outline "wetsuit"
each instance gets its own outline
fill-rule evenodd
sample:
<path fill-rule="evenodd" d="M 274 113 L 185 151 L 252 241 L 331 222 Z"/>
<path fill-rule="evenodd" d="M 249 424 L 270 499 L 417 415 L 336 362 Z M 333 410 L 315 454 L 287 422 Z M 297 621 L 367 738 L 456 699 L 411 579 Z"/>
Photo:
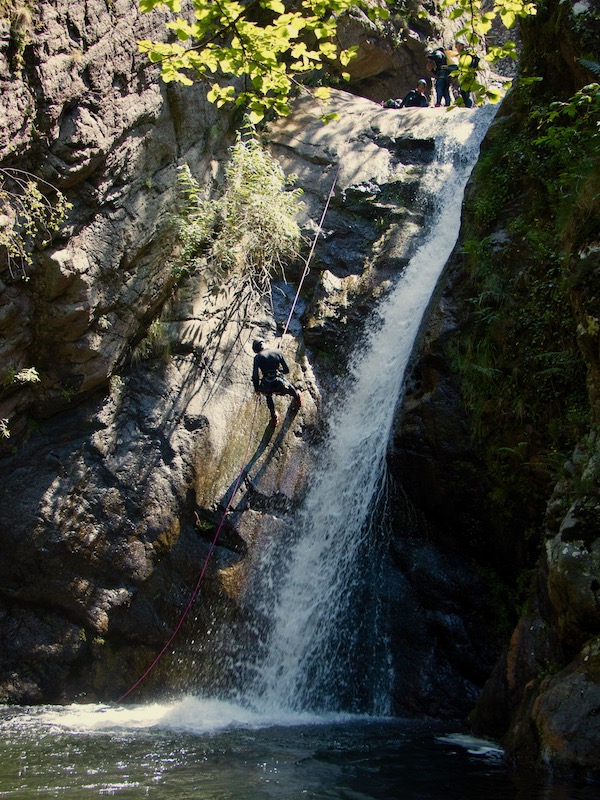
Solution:
<path fill-rule="evenodd" d="M 273 398 L 273 394 L 282 395 L 290 395 L 298 401 L 300 394 L 288 379 L 284 377 L 284 373 L 289 373 L 289 368 L 280 350 L 262 350 L 254 356 L 252 379 L 255 391 L 265 395 L 267 404 L 272 418 L 276 416 Z"/>
<path fill-rule="evenodd" d="M 398 109 L 406 107 L 428 107 L 428 98 L 415 89 L 408 92 L 404 99 L 391 99 L 384 102 L 382 107 L 387 108 Z"/>
<path fill-rule="evenodd" d="M 457 69 L 456 64 L 449 64 L 446 53 L 442 48 L 438 48 L 435 52 L 428 56 L 428 60 L 434 65 L 433 72 L 436 78 L 436 106 L 440 106 L 443 98 L 447 107 L 451 104 L 450 89 L 450 84 L 451 72 Z"/>
<path fill-rule="evenodd" d="M 427 97 L 421 94 L 418 90 L 414 89 L 409 91 L 407 95 L 403 99 L 400 107 L 428 107 L 428 102 Z"/>

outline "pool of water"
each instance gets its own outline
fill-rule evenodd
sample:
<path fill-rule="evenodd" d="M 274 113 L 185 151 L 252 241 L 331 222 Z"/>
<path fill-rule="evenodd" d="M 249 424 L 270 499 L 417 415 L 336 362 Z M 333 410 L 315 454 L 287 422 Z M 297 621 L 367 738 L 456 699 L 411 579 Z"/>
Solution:
<path fill-rule="evenodd" d="M 598 797 L 598 787 L 549 784 L 530 775 L 515 775 L 504 767 L 501 750 L 493 743 L 472 738 L 445 723 L 338 716 L 316 718 L 309 715 L 266 718 L 228 704 L 188 697 L 175 703 L 130 706 L 0 707 L 0 797 L 33 799 L 107 797 L 166 800 L 295 800 L 321 799 L 374 800 L 378 798 L 460 800 L 590 800 Z"/>

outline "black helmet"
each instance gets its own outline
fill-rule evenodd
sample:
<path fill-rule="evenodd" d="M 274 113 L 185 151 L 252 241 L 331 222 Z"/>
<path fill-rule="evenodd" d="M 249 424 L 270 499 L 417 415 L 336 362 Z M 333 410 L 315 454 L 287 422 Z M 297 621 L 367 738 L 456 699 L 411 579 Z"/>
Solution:
<path fill-rule="evenodd" d="M 255 353 L 260 353 L 264 346 L 264 341 L 259 339 L 257 339 L 253 341 L 252 348 Z"/>

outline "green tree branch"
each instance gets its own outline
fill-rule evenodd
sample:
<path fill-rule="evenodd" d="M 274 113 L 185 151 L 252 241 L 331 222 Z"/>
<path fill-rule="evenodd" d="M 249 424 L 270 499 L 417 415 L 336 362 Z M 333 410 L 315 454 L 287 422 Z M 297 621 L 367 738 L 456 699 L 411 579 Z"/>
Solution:
<path fill-rule="evenodd" d="M 386 6 L 373 4 L 366 0 L 308 0 L 290 3 L 279 0 L 251 0 L 246 3 L 235 0 L 193 0 L 193 21 L 180 16 L 182 0 L 140 0 L 140 9 L 146 12 L 165 6 L 178 16 L 165 24 L 177 37 L 175 42 L 140 41 L 139 46 L 152 63 L 160 63 L 162 80 L 192 84 L 194 78 L 213 79 L 207 98 L 219 107 L 230 101 L 246 109 L 252 122 L 259 122 L 270 110 L 281 116 L 289 113 L 289 100 L 294 87 L 300 83 L 302 76 L 327 63 L 338 63 L 344 68 L 354 56 L 356 48 L 341 50 L 336 43 L 337 19 L 357 5 L 372 19 L 385 19 L 390 15 Z M 462 38 L 490 64 L 505 58 L 518 58 L 514 41 L 487 47 L 486 38 L 497 18 L 509 30 L 517 20 L 537 13 L 535 3 L 527 0 L 496 0 L 491 8 L 484 10 L 482 0 L 442 0 L 441 6 L 451 19 L 464 23 L 456 35 Z M 474 93 L 478 102 L 498 102 L 501 92 L 485 87 L 467 57 L 460 57 L 457 76 L 462 88 Z M 315 92 L 316 96 L 326 98 L 330 90 L 323 86 Z M 232 78 L 244 79 L 242 89 L 232 82 Z"/>
<path fill-rule="evenodd" d="M 13 168 L 0 168 L 0 248 L 4 248 L 11 277 L 15 278 L 19 274 L 26 279 L 26 269 L 32 262 L 32 252 L 35 245 L 44 246 L 48 244 L 52 233 L 58 230 L 71 206 L 62 193 L 51 184 L 24 170 Z M 53 204 L 40 188 L 56 193 L 56 199 Z"/>

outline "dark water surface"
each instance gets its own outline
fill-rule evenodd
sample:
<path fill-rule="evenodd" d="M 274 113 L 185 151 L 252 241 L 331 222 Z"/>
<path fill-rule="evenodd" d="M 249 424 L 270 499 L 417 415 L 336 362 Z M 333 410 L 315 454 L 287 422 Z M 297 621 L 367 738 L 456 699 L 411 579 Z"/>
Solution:
<path fill-rule="evenodd" d="M 357 718 L 314 719 L 306 715 L 279 721 L 253 718 L 252 714 L 229 705 L 189 698 L 176 704 L 127 707 L 85 706 L 26 708 L 0 708 L 0 797 L 36 799 L 108 797 L 167 800 L 297 800 L 315 798 L 338 800 L 373 800 L 381 798 L 455 800 L 589 800 L 600 797 L 600 787 L 545 783 L 531 775 L 515 775 L 504 768 L 501 751 L 492 743 L 465 737 L 443 723 Z"/>

